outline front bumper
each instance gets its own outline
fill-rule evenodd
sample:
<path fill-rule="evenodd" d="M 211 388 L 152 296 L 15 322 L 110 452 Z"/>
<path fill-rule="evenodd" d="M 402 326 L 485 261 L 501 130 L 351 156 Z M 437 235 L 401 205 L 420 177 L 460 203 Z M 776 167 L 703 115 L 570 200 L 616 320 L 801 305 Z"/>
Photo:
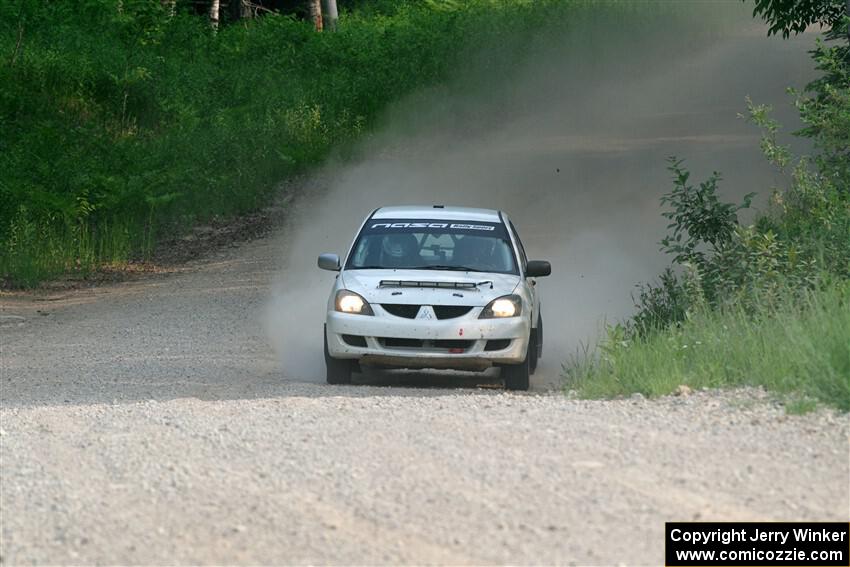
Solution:
<path fill-rule="evenodd" d="M 354 315 L 333 311 L 328 313 L 326 329 L 329 355 L 334 358 L 359 360 L 361 364 L 398 368 L 483 370 L 495 364 L 515 364 L 525 361 L 530 331 L 530 322 L 527 316 L 498 319 L 477 319 L 482 309 L 477 307 L 463 317 L 441 320 L 408 319 L 391 315 L 378 306 L 373 305 L 375 316 Z"/>

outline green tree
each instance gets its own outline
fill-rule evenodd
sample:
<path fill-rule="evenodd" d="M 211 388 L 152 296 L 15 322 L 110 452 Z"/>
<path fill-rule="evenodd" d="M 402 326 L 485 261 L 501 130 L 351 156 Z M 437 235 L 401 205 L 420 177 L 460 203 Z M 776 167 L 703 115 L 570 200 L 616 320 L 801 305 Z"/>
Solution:
<path fill-rule="evenodd" d="M 834 30 L 838 28 L 844 15 L 850 16 L 850 0 L 755 0 L 754 16 L 760 16 L 771 25 L 768 34 L 775 34 L 781 32 L 786 39 L 792 32 L 796 34 L 802 32 L 810 25 L 817 24 Z"/>

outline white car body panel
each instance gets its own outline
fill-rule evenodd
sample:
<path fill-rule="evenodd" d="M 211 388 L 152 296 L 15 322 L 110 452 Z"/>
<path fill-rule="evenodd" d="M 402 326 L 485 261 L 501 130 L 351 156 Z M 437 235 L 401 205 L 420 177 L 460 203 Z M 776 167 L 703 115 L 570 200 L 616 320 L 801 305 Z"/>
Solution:
<path fill-rule="evenodd" d="M 371 219 L 423 219 L 469 221 L 502 222 L 498 211 L 487 209 L 460 207 L 446 207 L 440 208 L 416 206 L 395 206 L 380 208 L 372 215 Z"/>
<path fill-rule="evenodd" d="M 327 306 L 326 331 L 328 353 L 332 358 L 357 360 L 364 364 L 410 368 L 445 368 L 479 370 L 498 364 L 516 364 L 525 361 L 530 335 L 539 318 L 539 301 L 533 280 L 524 277 L 524 266 L 515 274 L 483 272 L 401 269 L 346 269 L 350 250 L 332 287 Z M 378 210 L 365 222 L 384 219 L 420 219 L 496 223 L 509 222 L 505 214 L 486 209 L 411 207 L 387 207 Z M 513 293 L 521 297 L 523 306 L 519 317 L 478 319 L 482 311 L 493 299 Z M 359 294 L 372 306 L 373 316 L 338 312 L 335 308 L 335 295 L 342 288 Z M 397 304 L 420 306 L 414 318 L 393 315 L 383 306 Z M 439 319 L 434 309 L 472 307 L 467 313 L 456 317 Z M 396 281 L 434 283 L 461 287 L 401 287 L 387 283 Z M 517 261 L 521 264 L 523 260 L 513 232 L 508 230 Z M 342 335 L 364 338 L 365 344 L 351 345 Z M 410 347 L 409 341 L 421 343 Z"/>

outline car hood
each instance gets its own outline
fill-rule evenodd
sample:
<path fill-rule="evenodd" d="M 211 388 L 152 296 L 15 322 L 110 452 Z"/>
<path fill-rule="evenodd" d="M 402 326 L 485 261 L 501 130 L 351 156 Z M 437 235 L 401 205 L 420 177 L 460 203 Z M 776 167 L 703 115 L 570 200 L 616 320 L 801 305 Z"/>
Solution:
<path fill-rule="evenodd" d="M 513 293 L 519 282 L 519 275 L 475 272 L 421 270 L 371 269 L 369 270 L 347 270 L 342 273 L 340 284 L 345 288 L 360 294 L 370 303 L 379 303 L 484 306 L 494 298 Z M 478 287 L 460 288 L 407 287 L 414 285 L 409 283 L 403 287 L 396 286 L 380 285 L 381 280 L 388 281 L 420 282 L 448 284 L 457 283 L 462 285 L 481 283 Z"/>

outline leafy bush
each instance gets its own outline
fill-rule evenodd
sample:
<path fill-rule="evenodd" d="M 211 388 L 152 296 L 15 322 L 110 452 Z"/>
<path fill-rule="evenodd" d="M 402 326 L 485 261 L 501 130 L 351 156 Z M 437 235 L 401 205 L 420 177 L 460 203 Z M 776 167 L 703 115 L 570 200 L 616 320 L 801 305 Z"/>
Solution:
<path fill-rule="evenodd" d="M 680 264 L 690 263 L 700 266 L 705 264 L 706 254 L 700 247 L 707 247 L 710 253 L 716 253 L 720 251 L 732 241 L 738 224 L 737 211 L 743 208 L 748 208 L 755 193 L 746 195 L 741 206 L 721 202 L 717 195 L 717 183 L 721 176 L 716 172 L 696 188 L 688 184 L 690 172 L 681 167 L 682 161 L 671 157 L 669 169 L 674 175 L 674 189 L 661 198 L 662 205 L 668 205 L 670 209 L 661 215 L 671 221 L 667 229 L 673 228 L 672 233 L 661 241 L 662 248 L 666 253 L 674 255 L 673 262 Z"/>
<path fill-rule="evenodd" d="M 625 325 L 630 334 L 645 335 L 649 333 L 683 321 L 686 317 L 691 300 L 702 297 L 701 292 L 694 294 L 689 293 L 676 274 L 670 267 L 660 274 L 657 284 L 642 284 L 639 288 L 639 294 L 635 302 L 637 311 L 630 321 Z"/>

